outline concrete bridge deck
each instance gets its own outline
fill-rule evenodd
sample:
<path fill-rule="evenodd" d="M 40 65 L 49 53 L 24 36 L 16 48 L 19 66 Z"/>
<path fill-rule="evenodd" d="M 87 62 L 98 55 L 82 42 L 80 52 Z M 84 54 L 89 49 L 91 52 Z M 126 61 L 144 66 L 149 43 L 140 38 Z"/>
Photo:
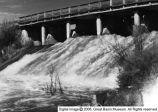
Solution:
<path fill-rule="evenodd" d="M 80 36 L 85 35 L 100 35 L 104 32 L 104 28 L 108 28 L 109 29 L 111 33 L 113 33 L 125 36 L 131 35 L 131 33 L 134 29 L 133 25 L 134 26 L 138 26 L 142 24 L 145 24 L 149 29 L 150 30 L 158 30 L 158 24 L 156 24 L 158 20 L 158 0 L 100 0 L 95 2 L 74 6 L 68 7 L 60 9 L 52 10 L 38 13 L 21 17 L 19 19 L 19 25 L 22 30 L 23 35 L 27 35 L 30 37 L 35 41 L 40 41 L 44 46 L 45 44 L 46 38 L 51 34 L 58 41 L 62 42 L 66 40 L 68 38 L 72 37 L 74 31 L 78 33 Z"/>
<path fill-rule="evenodd" d="M 104 13 L 112 12 L 120 10 L 124 10 L 134 8 L 147 7 L 155 5 L 158 5 L 158 0 L 99 0 L 101 1 L 91 2 L 92 3 L 78 5 L 64 8 L 60 9 L 53 10 L 37 13 L 34 14 L 21 17 L 20 16 L 19 25 L 22 26 L 23 26 L 35 24 L 45 22 L 54 21 L 56 20 L 70 18 L 82 16 L 95 14 Z"/>

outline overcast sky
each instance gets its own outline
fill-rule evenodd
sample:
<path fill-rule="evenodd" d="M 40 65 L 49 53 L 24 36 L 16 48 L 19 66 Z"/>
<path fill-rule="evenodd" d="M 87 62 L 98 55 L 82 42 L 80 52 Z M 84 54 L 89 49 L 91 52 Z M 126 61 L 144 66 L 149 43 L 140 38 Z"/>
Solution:
<path fill-rule="evenodd" d="M 61 8 L 69 6 L 76 5 L 83 3 L 87 3 L 93 1 L 97 1 L 95 0 L 0 0 L 0 22 L 1 22 L 5 19 L 12 19 L 16 17 L 17 19 L 17 17 L 25 15 L 34 13 L 53 9 Z"/>

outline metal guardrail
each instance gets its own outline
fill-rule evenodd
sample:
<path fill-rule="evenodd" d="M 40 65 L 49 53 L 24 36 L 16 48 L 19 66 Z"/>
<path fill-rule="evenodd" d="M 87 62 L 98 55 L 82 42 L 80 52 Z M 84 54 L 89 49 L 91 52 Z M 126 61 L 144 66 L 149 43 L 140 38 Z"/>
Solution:
<path fill-rule="evenodd" d="M 135 4 L 142 4 L 148 2 L 153 2 L 158 1 L 158 0 L 102 0 L 98 1 L 85 4 L 73 6 L 60 9 L 52 10 L 38 13 L 30 15 L 24 16 L 19 18 L 19 24 L 26 24 L 34 22 L 38 22 L 48 20 L 56 19 L 60 18 L 59 19 L 63 17 L 67 17 L 75 15 L 87 13 L 91 12 L 107 10 L 111 8 L 116 8 L 122 6 L 129 6 Z"/>

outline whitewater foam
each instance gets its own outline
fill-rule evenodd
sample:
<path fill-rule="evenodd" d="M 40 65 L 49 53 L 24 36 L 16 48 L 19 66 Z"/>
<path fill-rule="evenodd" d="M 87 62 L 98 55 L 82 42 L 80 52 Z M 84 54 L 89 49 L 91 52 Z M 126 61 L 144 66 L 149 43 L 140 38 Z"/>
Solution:
<path fill-rule="evenodd" d="M 45 87 L 46 84 L 50 83 L 50 75 L 58 75 L 61 82 L 62 87 L 75 91 L 89 90 L 90 91 L 102 89 L 102 90 L 118 88 L 117 77 L 120 72 L 118 65 L 111 66 L 115 63 L 115 58 L 117 54 L 113 48 L 114 45 L 119 44 L 122 46 L 128 46 L 133 40 L 131 36 L 126 38 L 121 36 L 115 35 L 104 35 L 106 36 L 95 37 L 91 36 L 87 37 L 80 37 L 73 39 L 68 39 L 63 43 L 59 43 L 40 52 L 35 53 L 30 55 L 26 55 L 18 61 L 8 66 L 7 68 L 0 72 L 0 102 L 11 98 L 17 97 L 19 98 L 24 97 L 23 99 L 19 99 L 14 103 L 17 104 L 34 100 L 39 101 L 43 101 L 43 106 L 48 104 L 43 100 L 43 92 L 41 88 Z M 153 101 L 156 96 L 157 90 L 155 91 L 157 84 L 151 89 L 149 94 L 147 90 L 143 93 L 145 103 L 148 102 Z M 55 73 L 50 73 L 51 68 Z M 38 94 L 33 95 L 35 91 Z M 150 105 L 146 103 L 144 105 Z M 153 96 L 151 99 L 151 95 Z"/>
<path fill-rule="evenodd" d="M 158 105 L 158 100 L 157 102 L 158 96 L 158 79 L 154 82 L 156 83 L 152 83 L 145 87 L 143 94 L 144 106 L 149 107 L 157 107 Z"/>
<path fill-rule="evenodd" d="M 41 56 L 41 54 L 36 54 L 32 55 L 25 55 L 23 58 L 11 65 L 10 65 L 2 71 L 1 70 L 0 75 L 3 75 L 1 74 L 6 75 L 15 75 L 17 73 L 24 67 L 32 61 L 37 58 Z"/>

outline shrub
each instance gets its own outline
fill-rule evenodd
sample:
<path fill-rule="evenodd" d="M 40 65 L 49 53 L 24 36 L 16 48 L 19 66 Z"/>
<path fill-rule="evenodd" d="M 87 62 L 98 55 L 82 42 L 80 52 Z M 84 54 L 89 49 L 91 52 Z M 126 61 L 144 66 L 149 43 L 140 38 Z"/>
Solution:
<path fill-rule="evenodd" d="M 102 101 L 104 106 L 143 106 L 142 90 L 145 85 L 149 84 L 157 79 L 158 75 L 157 66 L 158 68 L 158 48 L 157 41 L 158 33 L 154 33 L 156 35 L 152 35 L 153 33 L 144 33 L 144 35 L 141 31 L 136 37 L 133 37 L 133 42 L 131 43 L 127 46 L 126 47 L 121 45 L 117 42 L 115 42 L 119 44 L 114 45 L 113 48 L 115 51 L 116 55 L 115 60 L 112 65 L 114 66 L 117 64 L 121 69 L 120 73 L 118 76 L 118 80 L 119 88 L 111 92 L 112 91 L 104 91 L 106 92 L 101 95 L 101 103 Z"/>
<path fill-rule="evenodd" d="M 57 91 L 58 93 L 58 89 L 61 94 L 63 93 L 62 85 L 61 87 L 61 82 L 59 76 L 59 75 L 55 69 L 56 68 L 52 65 L 51 64 L 48 68 L 48 73 L 50 77 L 50 82 L 46 84 L 46 88 L 43 90 L 47 91 L 45 92 L 51 95 L 54 95 Z"/>
<path fill-rule="evenodd" d="M 4 21 L 1 25 L 0 30 L 0 47 L 1 49 L 5 47 L 5 46 L 9 46 L 14 43 L 16 46 L 17 47 L 21 47 L 20 42 L 20 30 L 19 30 L 17 25 L 13 22 Z"/>
<path fill-rule="evenodd" d="M 130 87 L 138 89 L 142 89 L 143 86 L 148 82 L 150 82 L 152 77 L 157 77 L 156 74 L 153 73 L 153 69 L 158 66 L 158 49 L 157 51 L 158 46 L 155 44 L 151 44 L 153 45 L 148 48 L 144 49 L 143 46 L 145 41 L 147 37 L 145 37 L 143 36 L 150 36 L 148 35 L 141 35 L 138 37 L 134 37 L 136 38 L 140 38 L 138 39 L 142 41 L 137 41 L 133 42 L 133 46 L 135 46 L 134 51 L 134 53 L 130 54 L 127 55 L 128 49 L 129 48 L 122 48 L 118 45 L 115 47 L 120 49 L 115 51 L 118 53 L 117 61 L 119 65 L 124 69 L 118 77 L 118 81 L 120 88 L 128 88 Z M 148 38 L 152 38 L 150 37 L 148 37 Z M 150 76 L 153 75 L 155 76 Z"/>
<path fill-rule="evenodd" d="M 16 54 L 17 50 L 21 48 L 22 46 L 20 40 L 21 31 L 20 30 L 16 24 L 15 22 L 4 21 L 0 26 L 0 59 L 1 63 L 2 63 L 11 58 L 12 58 L 13 55 Z"/>

